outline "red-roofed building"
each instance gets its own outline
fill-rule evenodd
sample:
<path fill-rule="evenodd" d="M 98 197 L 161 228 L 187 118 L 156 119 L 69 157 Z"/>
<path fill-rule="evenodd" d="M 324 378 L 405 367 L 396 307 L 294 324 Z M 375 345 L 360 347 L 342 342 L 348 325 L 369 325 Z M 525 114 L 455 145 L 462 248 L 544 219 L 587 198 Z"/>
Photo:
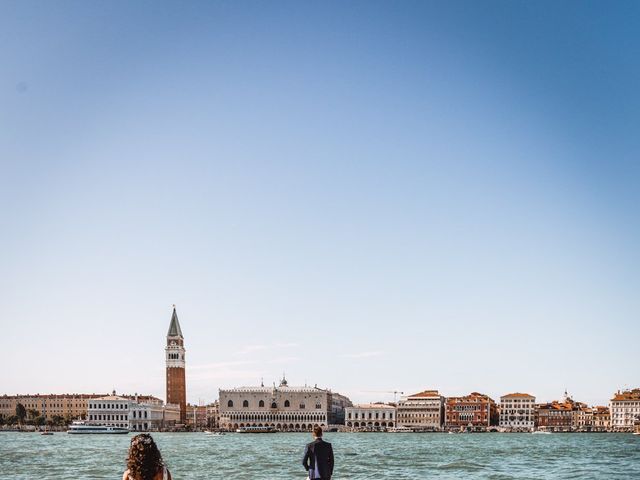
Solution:
<path fill-rule="evenodd" d="M 499 421 L 498 409 L 496 403 L 487 395 L 476 392 L 470 394 L 462 397 L 447 397 L 445 404 L 445 429 L 450 430 L 485 431 L 490 429 L 491 426 L 497 426 Z"/>
<path fill-rule="evenodd" d="M 562 402 L 555 400 L 549 403 L 537 405 L 537 428 L 542 431 L 559 432 L 569 432 L 577 430 L 576 419 L 576 413 L 587 406 L 584 403 L 576 402 L 565 392 Z"/>

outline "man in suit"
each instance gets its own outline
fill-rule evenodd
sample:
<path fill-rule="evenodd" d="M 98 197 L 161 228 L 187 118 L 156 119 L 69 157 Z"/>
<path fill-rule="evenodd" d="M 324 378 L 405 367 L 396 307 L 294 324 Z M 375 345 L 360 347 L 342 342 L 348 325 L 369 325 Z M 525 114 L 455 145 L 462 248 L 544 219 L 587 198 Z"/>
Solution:
<path fill-rule="evenodd" d="M 308 474 L 310 480 L 330 480 L 332 476 L 334 467 L 334 457 L 331 443 L 323 441 L 322 436 L 322 427 L 316 426 L 313 429 L 313 435 L 314 441 L 308 444 L 305 449 L 304 457 L 302 463 Z"/>

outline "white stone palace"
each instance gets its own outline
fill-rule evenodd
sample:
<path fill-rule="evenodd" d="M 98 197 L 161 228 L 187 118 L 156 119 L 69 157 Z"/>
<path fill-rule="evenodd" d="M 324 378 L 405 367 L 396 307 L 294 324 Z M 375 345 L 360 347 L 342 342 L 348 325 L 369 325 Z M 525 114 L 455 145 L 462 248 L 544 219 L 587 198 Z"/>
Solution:
<path fill-rule="evenodd" d="M 374 403 L 370 404 L 361 404 L 346 408 L 345 412 L 346 418 L 345 417 L 346 426 L 351 428 L 370 429 L 377 429 L 391 427 L 395 427 L 396 417 L 396 407 L 392 405 L 380 403 Z"/>
<path fill-rule="evenodd" d="M 176 404 L 163 404 L 162 400 L 151 396 L 119 396 L 114 392 L 110 395 L 89 400 L 87 419 L 87 423 L 94 425 L 114 426 L 128 428 L 134 431 L 140 431 L 159 430 L 172 427 L 180 421 L 180 406 Z"/>
<path fill-rule="evenodd" d="M 610 402 L 611 426 L 612 430 L 618 432 L 630 432 L 634 430 L 634 426 L 636 422 L 640 422 L 640 388 L 636 388 L 632 390 L 618 391 L 613 397 Z"/>
<path fill-rule="evenodd" d="M 511 393 L 501 397 L 499 419 L 499 426 L 508 431 L 533 431 L 534 427 L 535 413 L 535 397 L 526 393 Z"/>
<path fill-rule="evenodd" d="M 331 390 L 316 387 L 299 386 L 289 386 L 287 380 L 283 377 L 279 386 L 267 387 L 263 385 L 256 387 L 251 386 L 219 390 L 220 428 L 231 430 L 248 426 L 269 426 L 279 430 L 288 431 L 310 431 L 315 424 L 325 428 L 332 423 L 336 413 Z"/>

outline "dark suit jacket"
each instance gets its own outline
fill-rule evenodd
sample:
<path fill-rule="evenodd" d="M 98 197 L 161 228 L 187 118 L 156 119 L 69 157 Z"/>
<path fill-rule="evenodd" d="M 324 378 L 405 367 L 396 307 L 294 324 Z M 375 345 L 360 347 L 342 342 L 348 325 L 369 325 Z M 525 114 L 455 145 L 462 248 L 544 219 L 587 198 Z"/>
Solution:
<path fill-rule="evenodd" d="M 319 438 L 312 442 L 306 446 L 304 457 L 302 463 L 309 474 L 309 478 L 312 480 L 319 477 L 313 477 L 317 461 L 318 470 L 320 474 L 320 479 L 325 480 L 329 480 L 333 474 L 334 464 L 334 457 L 331 443 L 326 442 Z"/>

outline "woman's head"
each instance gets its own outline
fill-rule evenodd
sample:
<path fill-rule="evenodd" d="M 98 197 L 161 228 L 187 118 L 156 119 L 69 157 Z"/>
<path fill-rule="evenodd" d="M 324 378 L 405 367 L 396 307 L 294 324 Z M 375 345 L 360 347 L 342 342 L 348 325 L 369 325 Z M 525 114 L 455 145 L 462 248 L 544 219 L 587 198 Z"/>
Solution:
<path fill-rule="evenodd" d="M 152 437 L 148 434 L 139 434 L 132 438 L 127 461 L 127 467 L 129 470 L 129 477 L 133 480 L 153 480 L 157 473 L 164 465 L 161 455 Z"/>

